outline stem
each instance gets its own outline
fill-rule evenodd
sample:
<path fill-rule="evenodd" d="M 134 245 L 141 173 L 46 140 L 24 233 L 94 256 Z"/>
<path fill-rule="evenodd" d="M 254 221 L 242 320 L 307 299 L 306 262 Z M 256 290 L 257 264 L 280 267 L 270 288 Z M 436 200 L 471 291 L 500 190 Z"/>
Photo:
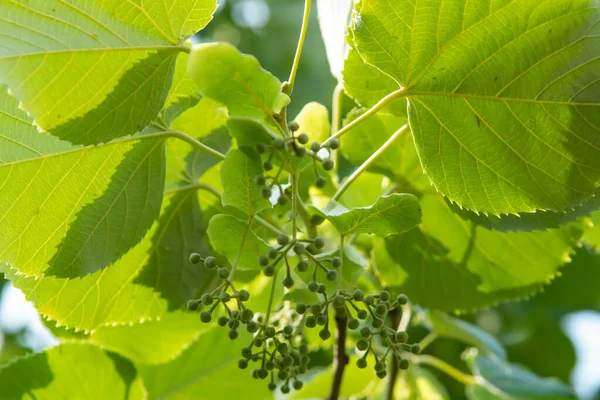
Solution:
<path fill-rule="evenodd" d="M 342 288 L 343 270 L 344 248 L 344 244 L 345 236 L 341 234 L 340 239 L 340 248 L 339 252 L 340 254 L 341 263 L 339 267 L 338 276 L 337 289 L 338 293 L 341 292 Z"/>
<path fill-rule="evenodd" d="M 420 355 L 412 357 L 411 361 L 420 364 L 429 365 L 445 373 L 460 382 L 466 385 L 471 385 L 478 384 L 479 380 L 474 376 L 466 374 L 443 361 L 435 357 L 428 355 Z"/>
<path fill-rule="evenodd" d="M 311 6 L 311 0 L 305 0 L 305 5 L 303 18 L 301 30 L 297 48 L 292 67 L 288 81 L 288 85 L 286 91 L 288 95 L 292 94 L 296 76 L 302 52 L 304 44 L 307 31 L 310 14 Z"/>
<path fill-rule="evenodd" d="M 402 313 L 399 325 L 398 326 L 398 332 L 405 331 L 408 327 L 408 325 L 410 321 L 412 312 L 409 304 L 406 304 L 402 306 Z"/>
<path fill-rule="evenodd" d="M 386 400 L 394 400 L 394 394 L 395 386 L 397 379 L 399 368 L 397 358 L 394 354 L 392 357 L 392 364 L 388 381 L 386 393 Z M 389 312 L 391 327 L 396 331 L 400 323 L 398 309 L 394 309 Z"/>
<path fill-rule="evenodd" d="M 404 97 L 405 93 L 405 88 L 393 92 L 388 95 L 382 99 L 376 104 L 359 117 L 350 123 L 339 130 L 329 138 L 321 144 L 324 148 L 332 139 L 340 137 L 359 124 L 371 116 L 375 114 L 381 109 L 393 101 L 399 98 Z"/>
<path fill-rule="evenodd" d="M 277 234 L 285 234 L 284 232 L 266 220 L 258 216 L 254 216 L 254 220 L 267 228 L 273 232 Z"/>
<path fill-rule="evenodd" d="M 228 281 L 232 281 L 235 275 L 236 270 L 238 266 L 242 253 L 244 246 L 246 240 L 254 217 L 255 216 L 251 215 L 248 220 L 247 226 L 243 234 L 239 249 L 237 253 L 236 258 L 232 266 L 232 269 L 228 277 Z"/>
<path fill-rule="evenodd" d="M 360 166 L 356 169 L 352 175 L 348 178 L 331 198 L 333 200 L 337 200 L 348 188 L 364 171 L 374 163 L 377 158 L 393 145 L 394 142 L 404 133 L 410 129 L 407 123 L 399 129 L 377 150 Z"/>
<path fill-rule="evenodd" d="M 296 174 L 295 172 L 290 175 L 291 181 L 292 208 L 291 213 L 292 211 L 292 236 L 295 241 L 297 234 L 297 226 L 296 215 L 297 205 L 298 189 L 297 191 L 298 183 Z"/>
<path fill-rule="evenodd" d="M 268 327 L 269 323 L 269 320 L 271 312 L 272 304 L 274 296 L 276 284 L 277 276 L 279 271 L 280 270 L 276 269 L 272 279 L 271 286 L 271 290 L 267 308 L 267 312 L 266 314 L 264 328 Z"/>
<path fill-rule="evenodd" d="M 167 130 L 163 132 L 168 136 L 182 140 L 186 142 L 194 147 L 199 150 L 209 154 L 213 156 L 222 160 L 225 159 L 225 155 L 214 149 L 202 143 L 194 138 L 183 132 L 178 131 L 174 130 Z"/>
<path fill-rule="evenodd" d="M 332 101 L 332 115 L 331 132 L 337 132 L 340 128 L 342 110 L 343 88 L 343 84 L 339 83 L 334 90 Z"/>
<path fill-rule="evenodd" d="M 433 331 L 432 331 L 426 335 L 419 343 L 421 350 L 422 351 L 427 347 L 437 338 L 437 334 Z"/>
<path fill-rule="evenodd" d="M 197 182 L 195 183 L 179 187 L 175 189 L 165 192 L 165 195 L 175 193 L 191 190 L 204 190 L 214 195 L 215 197 L 220 198 L 222 193 L 212 186 L 202 182 Z"/>
<path fill-rule="evenodd" d="M 343 378 L 344 370 L 349 361 L 349 358 L 345 351 L 345 347 L 347 332 L 347 316 L 343 315 L 336 315 L 335 319 L 337 327 L 336 332 L 336 343 L 334 349 L 334 363 L 333 367 L 334 371 L 332 383 L 329 396 L 328 396 L 327 400 L 338 400 L 340 394 Z"/>

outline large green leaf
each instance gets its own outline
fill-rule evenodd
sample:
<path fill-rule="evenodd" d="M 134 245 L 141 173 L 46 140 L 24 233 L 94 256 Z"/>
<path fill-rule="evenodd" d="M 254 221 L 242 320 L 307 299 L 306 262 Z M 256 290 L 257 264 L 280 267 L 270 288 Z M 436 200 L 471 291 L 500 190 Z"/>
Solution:
<path fill-rule="evenodd" d="M 198 210 L 194 211 L 194 198 L 181 191 L 164 202 L 162 215 L 142 241 L 118 261 L 105 269 L 79 279 L 65 279 L 47 276 L 37 279 L 20 276 L 16 271 L 0 263 L 0 271 L 5 273 L 17 288 L 23 291 L 27 299 L 33 302 L 41 314 L 56 321 L 61 326 L 74 327 L 80 330 L 91 331 L 102 325 L 132 323 L 160 317 L 170 310 L 182 307 L 190 297 L 195 297 L 198 291 L 212 284 L 211 274 L 202 267 L 190 264 L 188 258 L 193 250 L 207 256 L 202 228 L 203 224 Z"/>
<path fill-rule="evenodd" d="M 365 233 L 372 233 L 382 237 L 399 234 L 408 231 L 418 225 L 421 220 L 421 210 L 418 199 L 410 194 L 393 194 L 379 197 L 373 205 L 349 210 L 334 201 L 330 201 L 324 209 L 320 210 L 321 214 L 333 224 L 341 235 L 347 235 Z"/>
<path fill-rule="evenodd" d="M 26 160 L 7 163 L 0 166 L 0 186 L 2 190 L 0 201 L 0 259 L 10 264 L 22 274 L 39 276 L 45 274 L 67 277 L 82 276 L 103 268 L 115 261 L 141 239 L 159 213 L 164 183 L 164 137 L 148 137 L 143 139 L 129 139 L 102 146 L 82 148 Z"/>
<path fill-rule="evenodd" d="M 427 0 L 418 2 L 379 0 L 362 0 L 357 8 L 352 31 L 353 42 L 363 59 L 395 80 L 409 103 L 409 119 L 424 169 L 437 188 L 452 200 L 469 209 L 493 214 L 527 212 L 543 209 L 558 211 L 577 205 L 592 196 L 600 178 L 599 93 L 600 81 L 598 51 L 600 44 L 599 26 L 600 14 L 596 1 L 589 0 L 540 3 L 536 0 L 508 1 Z"/>
<path fill-rule="evenodd" d="M 68 342 L 49 349 L 42 353 L 38 353 L 23 357 L 0 369 L 0 400 L 28 399 L 105 399 L 110 398 L 119 399 L 142 400 L 146 398 L 144 388 L 140 379 L 135 379 L 135 375 L 125 374 L 123 369 L 132 367 L 124 360 L 118 359 L 93 344 L 79 342 Z"/>
<path fill-rule="evenodd" d="M 226 105 L 231 116 L 247 117 L 272 122 L 273 114 L 278 112 L 289 103 L 290 98 L 281 92 L 281 82 L 270 73 L 262 69 L 257 59 L 252 56 L 242 54 L 234 47 L 227 43 L 212 43 L 195 46 L 190 55 L 188 66 L 188 73 L 197 84 L 201 93 Z"/>
<path fill-rule="evenodd" d="M 406 370 L 400 372 L 399 380 L 396 384 L 395 389 L 396 400 L 448 400 L 450 397 L 445 387 L 434 374 L 425 369 L 415 365 Z"/>
<path fill-rule="evenodd" d="M 92 2 L 81 0 L 44 0 L 20 1 L 4 2 L 0 5 L 0 31 L 3 37 L 3 44 L 0 48 L 0 82 L 6 84 L 28 112 L 34 117 L 38 126 L 72 142 L 86 144 L 98 143 L 134 133 L 152 121 L 162 107 L 170 87 L 177 53 L 187 50 L 182 44 L 184 40 L 209 22 L 216 7 L 216 0 L 179 0 L 170 5 L 110 0 Z"/>

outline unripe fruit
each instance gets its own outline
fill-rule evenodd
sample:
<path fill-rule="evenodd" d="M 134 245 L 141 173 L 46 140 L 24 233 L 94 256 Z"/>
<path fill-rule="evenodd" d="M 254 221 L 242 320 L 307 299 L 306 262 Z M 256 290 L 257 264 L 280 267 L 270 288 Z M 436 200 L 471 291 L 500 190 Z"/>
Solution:
<path fill-rule="evenodd" d="M 299 390 L 302 389 L 303 385 L 303 383 L 301 381 L 297 380 L 296 379 L 293 383 L 293 387 L 295 390 Z"/>
<path fill-rule="evenodd" d="M 199 302 L 196 300 L 189 300 L 187 303 L 187 309 L 190 311 L 194 311 L 198 310 L 199 306 Z"/>
<path fill-rule="evenodd" d="M 378 304 L 375 309 L 375 313 L 379 316 L 384 316 L 387 312 L 388 311 L 387 307 L 383 304 Z"/>
<path fill-rule="evenodd" d="M 287 384 L 283 384 L 285 385 L 282 385 L 280 389 L 283 394 L 288 394 L 290 391 L 290 389 L 288 385 Z"/>
<path fill-rule="evenodd" d="M 384 362 L 380 361 L 378 361 L 377 363 L 376 361 L 374 368 L 376 372 L 384 372 L 386 367 Z"/>
<path fill-rule="evenodd" d="M 308 369 L 306 365 L 301 365 L 297 367 L 297 371 L 299 374 L 303 374 L 307 372 L 307 368 Z"/>
<path fill-rule="evenodd" d="M 324 326 L 327 322 L 327 317 L 324 315 L 319 315 L 316 317 L 316 321 L 319 326 Z"/>
<path fill-rule="evenodd" d="M 364 298 L 364 292 L 358 289 L 356 289 L 353 293 L 353 299 L 356 301 L 362 301 Z"/>
<path fill-rule="evenodd" d="M 293 132 L 297 131 L 299 128 L 299 124 L 295 121 L 290 121 L 288 125 L 289 130 Z"/>
<path fill-rule="evenodd" d="M 419 344 L 412 344 L 410 350 L 414 355 L 420 354 L 421 350 L 421 349 Z"/>
<path fill-rule="evenodd" d="M 230 301 L 231 297 L 229 294 L 225 292 L 221 292 L 219 295 L 219 300 L 224 303 L 226 303 Z"/>
<path fill-rule="evenodd" d="M 368 312 L 366 310 L 362 309 L 358 311 L 357 312 L 357 317 L 361 320 L 365 320 L 368 316 Z"/>
<path fill-rule="evenodd" d="M 296 265 L 296 269 L 300 272 L 305 272 L 308 270 L 309 264 L 307 261 L 303 260 Z"/>
<path fill-rule="evenodd" d="M 200 254 L 196 253 L 192 253 L 189 257 L 189 259 L 190 263 L 195 264 L 199 264 L 202 260 L 202 258 Z"/>
<path fill-rule="evenodd" d="M 273 146 L 277 149 L 281 150 L 282 149 L 285 147 L 285 143 L 284 139 L 280 138 L 276 138 L 273 142 Z"/>
<path fill-rule="evenodd" d="M 265 330 L 265 335 L 267 338 L 271 338 L 275 336 L 276 332 L 275 328 L 273 327 L 267 327 Z"/>
<path fill-rule="evenodd" d="M 228 318 L 224 316 L 220 316 L 217 321 L 218 325 L 219 325 L 223 327 L 229 322 L 229 320 Z"/>
<path fill-rule="evenodd" d="M 366 296 L 363 300 L 364 303 L 368 305 L 373 305 L 374 303 L 374 297 L 372 296 Z"/>
<path fill-rule="evenodd" d="M 315 184 L 317 188 L 323 188 L 326 186 L 327 182 L 326 178 L 322 177 L 323 176 L 319 176 L 316 178 L 316 182 Z"/>
<path fill-rule="evenodd" d="M 317 293 L 322 294 L 324 294 L 326 291 L 326 285 L 323 283 L 319 283 L 318 286 Z"/>
<path fill-rule="evenodd" d="M 262 188 L 260 192 L 260 196 L 264 199 L 269 199 L 271 196 L 271 191 L 270 189 L 265 187 L 266 188 Z"/>
<path fill-rule="evenodd" d="M 273 259 L 277 258 L 278 254 L 279 254 L 277 250 L 275 249 L 270 249 L 267 253 L 267 257 L 271 259 Z"/>
<path fill-rule="evenodd" d="M 275 367 L 275 365 L 273 361 L 269 360 L 268 359 L 265 363 L 265 369 L 267 369 L 269 371 L 273 370 Z"/>
<path fill-rule="evenodd" d="M 316 315 L 316 314 L 320 314 L 322 308 L 320 304 L 312 304 L 310 307 L 311 314 L 312 313 Z"/>
<path fill-rule="evenodd" d="M 204 305 L 209 305 L 213 303 L 213 297 L 209 294 L 208 293 L 202 295 L 201 300 Z"/>
<path fill-rule="evenodd" d="M 326 328 L 323 328 L 319 333 L 320 338 L 323 340 L 328 340 L 331 336 L 331 335 L 330 331 Z"/>
<path fill-rule="evenodd" d="M 301 133 L 297 138 L 297 139 L 299 143 L 304 145 L 304 144 L 308 143 L 309 138 L 307 134 L 305 133 Z"/>
<path fill-rule="evenodd" d="M 238 367 L 241 369 L 246 369 L 248 367 L 248 363 L 247 360 L 243 359 L 239 359 L 241 360 L 238 360 Z"/>
<path fill-rule="evenodd" d="M 263 267 L 268 265 L 270 261 L 269 262 L 269 258 L 263 255 L 262 255 L 258 257 L 258 262 L 260 266 L 264 266 Z"/>
<path fill-rule="evenodd" d="M 390 293 L 386 291 L 382 291 L 380 294 L 380 300 L 386 302 L 390 299 Z"/>
<path fill-rule="evenodd" d="M 256 145 L 256 150 L 259 154 L 263 154 L 266 150 L 266 146 L 263 144 L 261 143 Z"/>
<path fill-rule="evenodd" d="M 271 160 L 268 160 L 263 163 L 263 167 L 265 171 L 269 171 L 273 169 L 273 164 Z"/>
<path fill-rule="evenodd" d="M 313 242 L 314 246 L 318 249 L 322 249 L 323 248 L 325 244 L 325 240 L 323 238 L 319 237 L 316 237 Z"/>
<path fill-rule="evenodd" d="M 277 241 L 279 245 L 284 246 L 288 244 L 289 242 L 289 238 L 287 235 L 283 234 L 279 234 L 277 238 Z"/>
<path fill-rule="evenodd" d="M 336 295 L 333 300 L 333 303 L 335 307 L 339 308 L 343 308 L 345 304 L 345 298 L 341 295 Z"/>
<path fill-rule="evenodd" d="M 288 336 L 290 336 L 292 335 L 294 330 L 292 326 L 288 325 L 286 325 L 283 329 L 283 333 Z"/>
<path fill-rule="evenodd" d="M 266 179 L 265 177 L 261 175 L 257 175 L 254 179 L 254 183 L 257 185 L 261 186 L 265 185 L 266 181 Z"/>
<path fill-rule="evenodd" d="M 313 142 L 311 145 L 311 150 L 315 153 L 319 152 L 320 148 L 321 150 L 321 145 L 317 142 Z"/>
<path fill-rule="evenodd" d="M 299 347 L 298 349 L 301 354 L 307 354 L 309 350 L 308 345 L 304 343 L 302 343 Z M 308 363 L 308 358 L 306 358 L 306 362 L 302 362 L 301 360 L 301 363 Z M 304 360 L 304 358 L 301 359 Z"/>
<path fill-rule="evenodd" d="M 376 372 L 376 376 L 380 379 L 384 379 L 387 375 L 387 372 L 385 370 L 381 370 L 383 371 Z"/>
<path fill-rule="evenodd" d="M 397 298 L 397 300 L 396 300 L 400 305 L 404 305 L 408 303 L 408 297 L 406 295 L 402 294 L 400 294 Z"/>
<path fill-rule="evenodd" d="M 405 370 L 409 368 L 409 361 L 406 359 L 401 359 L 398 364 L 399 368 L 403 370 Z"/>
<path fill-rule="evenodd" d="M 206 323 L 210 322 L 212 318 L 210 312 L 205 312 L 207 311 L 200 313 L 200 318 L 201 322 Z"/>
<path fill-rule="evenodd" d="M 330 159 L 324 159 L 322 162 L 323 169 L 327 171 L 329 171 L 333 169 L 334 167 L 334 161 Z"/>
<path fill-rule="evenodd" d="M 261 379 L 265 379 L 268 375 L 268 371 L 266 369 L 262 368 L 259 368 L 257 372 L 257 376 Z"/>
<path fill-rule="evenodd" d="M 337 279 L 338 275 L 336 271 L 334 270 L 329 270 L 326 275 L 327 280 L 331 281 L 335 281 Z"/>
<path fill-rule="evenodd" d="M 340 146 L 340 141 L 338 138 L 334 138 L 332 139 L 331 139 L 328 145 L 328 147 L 334 150 L 338 149 Z"/>
<path fill-rule="evenodd" d="M 306 153 L 306 149 L 302 147 L 297 147 L 295 150 L 296 155 L 299 157 L 305 157 Z"/>
<path fill-rule="evenodd" d="M 274 382 L 269 382 L 268 387 L 269 390 L 272 391 L 276 390 L 277 386 Z"/>
<path fill-rule="evenodd" d="M 280 370 L 277 375 L 279 379 L 283 380 L 287 379 L 288 375 L 288 372 L 285 370 Z"/>
<path fill-rule="evenodd" d="M 243 302 L 248 301 L 250 297 L 250 295 L 248 291 L 244 290 L 240 290 L 238 293 L 238 299 Z"/>
<path fill-rule="evenodd" d="M 285 367 L 289 367 L 293 365 L 294 363 L 294 358 L 288 355 L 283 358 L 282 363 Z"/>
<path fill-rule="evenodd" d="M 253 345 L 256 347 L 262 347 L 263 343 L 263 340 L 259 337 L 255 337 L 253 341 Z"/>
<path fill-rule="evenodd" d="M 210 269 L 216 267 L 217 263 L 217 261 L 215 257 L 209 256 L 204 259 L 204 266 Z"/>
<path fill-rule="evenodd" d="M 348 322 L 348 328 L 352 330 L 354 330 L 358 328 L 360 324 L 360 323 L 357 319 L 351 318 Z"/>
<path fill-rule="evenodd" d="M 302 303 L 298 303 L 295 308 L 297 313 L 303 315 L 306 311 L 306 305 Z"/>
<path fill-rule="evenodd" d="M 318 290 L 319 284 L 315 281 L 310 281 L 308 285 L 308 289 L 312 292 L 316 292 Z"/>
<path fill-rule="evenodd" d="M 295 253 L 299 255 L 303 254 L 305 253 L 305 249 L 304 245 L 300 243 L 296 243 L 293 248 Z"/>
<path fill-rule="evenodd" d="M 283 195 L 280 195 L 277 201 L 279 205 L 283 206 L 289 203 L 289 199 L 286 195 L 282 194 Z"/>
<path fill-rule="evenodd" d="M 367 363 L 366 359 L 362 358 L 361 358 L 357 360 L 356 364 L 358 368 L 363 369 L 367 367 Z"/>
<path fill-rule="evenodd" d="M 307 316 L 305 320 L 305 326 L 308 328 L 312 328 L 316 327 L 316 318 L 313 316 Z"/>
<path fill-rule="evenodd" d="M 243 321 L 247 322 L 252 320 L 254 316 L 254 314 L 252 310 L 246 308 L 246 309 L 243 310 L 242 313 L 241 317 Z"/>
<path fill-rule="evenodd" d="M 332 266 L 335 268 L 339 268 L 342 264 L 342 259 L 339 257 L 334 257 L 331 262 Z"/>
<path fill-rule="evenodd" d="M 372 323 L 372 326 L 377 329 L 381 328 L 383 325 L 383 321 L 379 319 L 374 319 Z"/>
<path fill-rule="evenodd" d="M 230 340 L 234 340 L 238 338 L 239 334 L 238 334 L 237 330 L 231 330 L 228 332 L 228 336 Z"/>
<path fill-rule="evenodd" d="M 288 275 L 288 276 L 285 277 L 282 282 L 283 286 L 289 289 L 289 288 L 293 287 L 294 283 L 294 281 L 292 277 Z"/>
<path fill-rule="evenodd" d="M 371 332 L 369 328 L 367 327 L 363 327 L 360 332 L 360 334 L 363 338 L 367 338 L 371 336 Z"/>
<path fill-rule="evenodd" d="M 272 265 L 268 265 L 270 266 L 263 267 L 263 274 L 268 277 L 272 277 L 273 276 L 275 271 L 275 267 Z"/>
<path fill-rule="evenodd" d="M 219 268 L 218 272 L 218 276 L 222 279 L 226 279 L 229 275 L 229 270 L 226 268 Z"/>
<path fill-rule="evenodd" d="M 242 357 L 248 359 L 252 357 L 252 352 L 251 348 L 244 347 L 246 348 L 242 348 L 241 353 Z"/>
<path fill-rule="evenodd" d="M 406 332 L 399 332 L 397 333 L 395 338 L 397 343 L 406 343 L 408 340 L 408 336 Z"/>
<path fill-rule="evenodd" d="M 367 350 L 368 346 L 368 342 L 364 340 L 360 339 L 356 344 L 357 349 L 361 351 L 363 351 Z"/>
<path fill-rule="evenodd" d="M 386 339 L 388 336 L 388 332 L 384 329 L 382 330 L 381 330 L 379 334 L 381 339 Z"/>

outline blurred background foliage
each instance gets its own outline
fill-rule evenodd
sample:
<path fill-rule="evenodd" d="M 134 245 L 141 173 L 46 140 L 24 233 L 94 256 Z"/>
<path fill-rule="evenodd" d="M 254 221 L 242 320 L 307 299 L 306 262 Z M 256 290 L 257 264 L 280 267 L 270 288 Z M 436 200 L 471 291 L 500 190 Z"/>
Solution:
<path fill-rule="evenodd" d="M 564 269 L 562 278 L 541 294 L 531 299 L 503 305 L 471 315 L 462 315 L 464 319 L 476 324 L 498 337 L 507 348 L 509 359 L 514 362 L 521 363 L 542 376 L 555 376 L 574 385 L 581 397 L 587 399 L 600 399 L 600 288 L 600 263 L 594 249 L 583 247 L 573 257 L 573 263 Z M 294 56 L 304 4 L 303 0 L 219 0 L 220 6 L 213 21 L 195 40 L 200 41 L 228 41 L 244 52 L 255 55 L 264 67 L 283 81 L 287 80 Z M 0 366 L 17 356 L 40 350 L 56 343 L 51 333 L 51 323 L 42 322 L 31 305 L 26 304 L 21 294 L 0 275 Z M 316 7 L 313 7 L 311 20 L 291 106 L 291 115 L 297 114 L 305 103 L 316 101 L 330 108 L 332 95 L 336 82 L 330 73 L 316 18 Z M 455 341 L 439 339 L 426 351 L 467 372 L 461 355 L 466 347 Z M 464 387 L 436 370 L 432 370 L 447 387 L 450 399 L 464 399 Z M 325 365 L 332 361 L 328 352 L 314 355 L 313 363 Z M 410 336 L 419 341 L 427 332 L 414 327 Z"/>

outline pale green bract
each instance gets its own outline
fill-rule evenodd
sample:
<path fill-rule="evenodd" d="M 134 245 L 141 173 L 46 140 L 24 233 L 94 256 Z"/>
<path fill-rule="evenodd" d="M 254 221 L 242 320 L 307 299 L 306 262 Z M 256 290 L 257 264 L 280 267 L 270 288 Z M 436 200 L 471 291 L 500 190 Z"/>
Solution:
<path fill-rule="evenodd" d="M 188 50 L 182 45 L 184 40 L 205 26 L 211 19 L 216 6 L 216 0 L 179 0 L 169 3 L 108 0 L 87 1 L 79 0 L 46 0 L 2 2 L 0 6 L 0 30 L 4 39 L 0 50 L 0 83 L 6 84 L 25 109 L 34 117 L 37 126 L 73 143 L 96 144 L 137 132 L 150 123 L 162 107 L 170 87 L 177 53 Z"/>
<path fill-rule="evenodd" d="M 354 45 L 364 60 L 393 78 L 409 103 L 409 120 L 423 167 L 435 186 L 450 199 L 471 210 L 493 214 L 531 212 L 540 209 L 559 211 L 577 205 L 592 196 L 600 178 L 599 98 L 600 75 L 597 54 L 600 47 L 600 11 L 596 0 L 554 2 L 493 0 L 468 1 L 464 0 L 426 0 L 418 2 L 382 0 L 362 0 L 356 8 L 351 35 Z"/>

